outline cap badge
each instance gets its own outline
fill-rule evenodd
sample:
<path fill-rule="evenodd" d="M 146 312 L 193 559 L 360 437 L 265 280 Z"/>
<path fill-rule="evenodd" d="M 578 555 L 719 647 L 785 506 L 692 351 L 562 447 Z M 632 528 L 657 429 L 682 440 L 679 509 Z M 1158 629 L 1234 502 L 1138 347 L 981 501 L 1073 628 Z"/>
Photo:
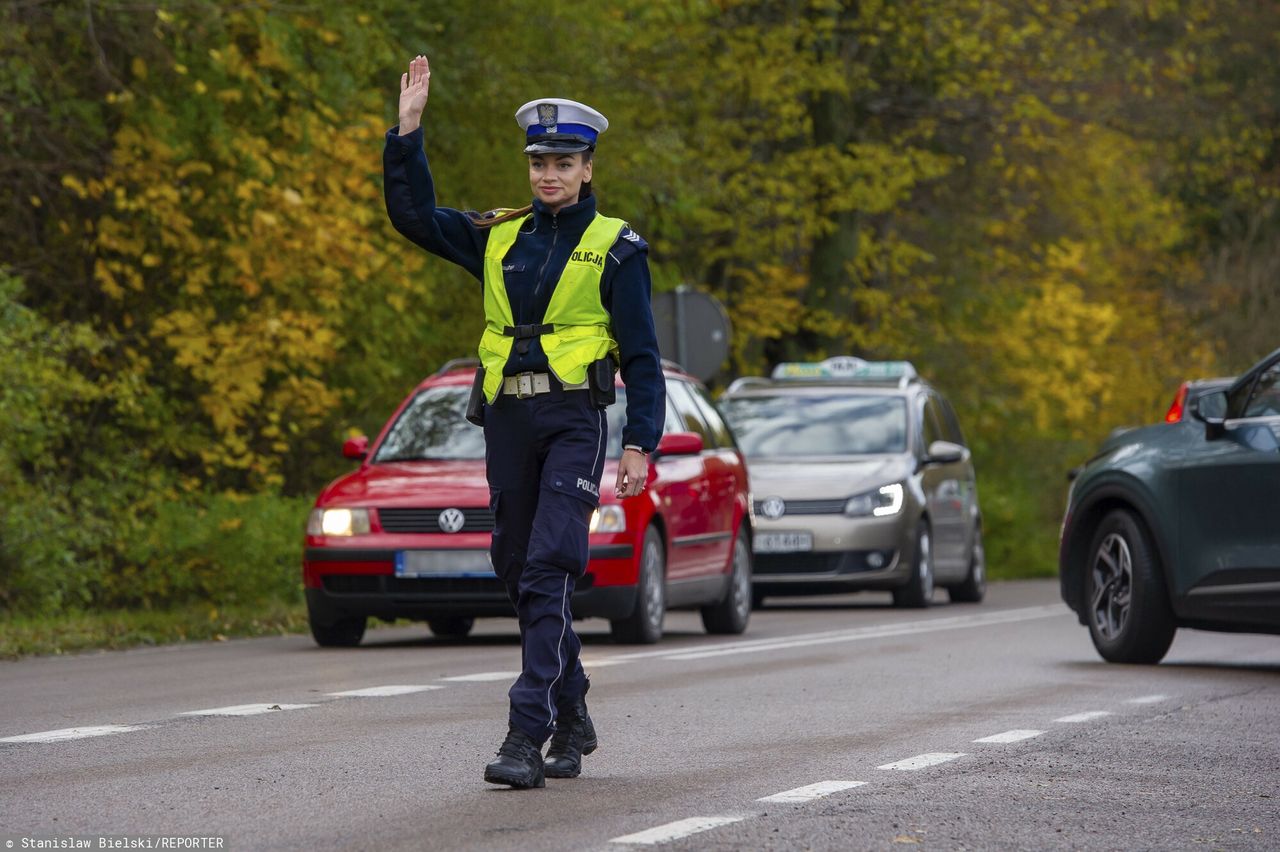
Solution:
<path fill-rule="evenodd" d="M 539 122 L 543 127 L 549 129 L 558 125 L 558 105 L 550 103 L 539 103 L 537 107 Z"/>

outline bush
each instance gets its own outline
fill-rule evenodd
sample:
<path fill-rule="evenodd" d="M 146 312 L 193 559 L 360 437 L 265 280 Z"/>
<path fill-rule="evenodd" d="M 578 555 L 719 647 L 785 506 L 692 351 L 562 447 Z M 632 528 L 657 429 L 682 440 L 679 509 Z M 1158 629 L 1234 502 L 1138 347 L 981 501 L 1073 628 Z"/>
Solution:
<path fill-rule="evenodd" d="M 249 496 L 196 494 L 178 501 L 163 504 L 122 551 L 124 567 L 104 591 L 103 602 L 111 606 L 141 606 L 149 608 L 200 601 L 219 606 L 271 601 L 301 601 L 301 558 L 305 522 L 311 499 L 267 494 Z"/>

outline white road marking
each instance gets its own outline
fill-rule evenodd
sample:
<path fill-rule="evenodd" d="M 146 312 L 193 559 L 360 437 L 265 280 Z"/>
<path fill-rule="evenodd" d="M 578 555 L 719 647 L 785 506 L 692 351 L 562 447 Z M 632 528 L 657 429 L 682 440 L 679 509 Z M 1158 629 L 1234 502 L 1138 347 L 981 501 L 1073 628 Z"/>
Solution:
<path fill-rule="evenodd" d="M 182 712 L 176 715 L 185 716 L 245 716 L 263 714 L 278 711 L 309 708 L 317 705 L 311 704 L 249 704 Z"/>
<path fill-rule="evenodd" d="M 631 660 L 625 659 L 608 658 L 590 659 L 582 658 L 580 661 L 584 668 L 595 668 L 622 665 L 632 662 Z"/>
<path fill-rule="evenodd" d="M 954 760 L 967 755 L 963 753 L 927 753 L 876 767 L 881 770 L 902 770 L 907 771 L 925 768 Z"/>
<path fill-rule="evenodd" d="M 926 619 L 889 625 L 788 635 L 760 639 L 740 640 L 697 646 L 683 650 L 663 649 L 612 655 L 592 660 L 596 666 L 654 658 L 681 660 L 698 658 L 692 655 L 714 655 L 721 652 L 740 653 L 755 650 L 772 650 L 781 643 L 801 642 L 808 644 L 821 644 L 816 640 L 844 641 L 862 638 L 878 638 L 874 635 L 863 635 L 870 631 L 894 630 L 889 635 L 895 635 L 899 632 L 917 632 L 916 628 L 945 629 L 1020 621 L 1037 618 L 1070 615 L 1070 611 L 1059 605 L 1044 605 L 973 615 Z"/>
<path fill-rule="evenodd" d="M 146 729 L 153 726 L 147 725 L 100 725 L 53 730 L 1 738 L 0 742 L 18 743 L 33 742 L 56 742 L 114 734 Z"/>
<path fill-rule="evenodd" d="M 787 637 L 756 644 L 737 643 L 716 649 L 704 648 L 667 655 L 664 659 L 683 661 L 737 654 L 779 650 L 817 645 L 926 633 L 955 629 L 989 626 L 1063 615 L 1061 606 L 1044 606 L 971 616 L 948 617 L 898 624 L 884 625 L 806 636 Z"/>
<path fill-rule="evenodd" d="M 1154 704 L 1169 700 L 1169 696 L 1161 694 L 1154 694 L 1126 700 L 1125 703 L 1139 705 Z"/>
<path fill-rule="evenodd" d="M 1053 720 L 1056 723 L 1079 723 L 1086 722 L 1112 715 L 1111 711 L 1087 711 L 1058 718 Z"/>
<path fill-rule="evenodd" d="M 478 682 L 511 681 L 521 676 L 521 672 L 483 672 L 474 674 L 440 678 L 440 680 L 451 682 Z"/>
<path fill-rule="evenodd" d="M 416 693 L 424 691 L 444 689 L 445 687 L 438 685 L 386 685 L 330 693 L 326 695 L 333 697 L 389 697 Z"/>
<path fill-rule="evenodd" d="M 865 785 L 868 782 L 858 781 L 824 781 L 756 799 L 760 802 L 773 802 L 786 803 L 805 802 L 824 797 L 831 794 Z"/>
<path fill-rule="evenodd" d="M 613 838 L 608 842 L 618 844 L 655 845 L 683 838 L 721 826 L 744 820 L 746 816 L 711 816 L 690 818 L 673 822 L 640 832 Z"/>
<path fill-rule="evenodd" d="M 997 734 L 973 740 L 976 743 L 1011 743 L 1033 738 L 1042 735 L 1046 731 L 1036 730 L 1022 730 L 1016 729 Z"/>

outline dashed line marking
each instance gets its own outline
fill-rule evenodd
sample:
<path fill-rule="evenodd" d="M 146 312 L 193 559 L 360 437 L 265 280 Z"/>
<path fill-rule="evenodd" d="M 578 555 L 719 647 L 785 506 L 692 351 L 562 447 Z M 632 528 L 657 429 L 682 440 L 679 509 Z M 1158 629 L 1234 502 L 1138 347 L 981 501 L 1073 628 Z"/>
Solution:
<path fill-rule="evenodd" d="M 745 820 L 746 816 L 719 816 L 695 817 L 677 821 L 639 832 L 610 839 L 610 844 L 655 845 L 683 838 L 721 826 Z"/>
<path fill-rule="evenodd" d="M 1061 717 L 1053 720 L 1056 723 L 1081 723 L 1091 721 L 1108 716 L 1113 715 L 1110 711 L 1087 711 Z"/>
<path fill-rule="evenodd" d="M 57 742 L 109 735 L 147 729 L 151 725 L 99 725 L 53 730 L 0 738 L 0 742 L 15 743 L 42 742 Z"/>
<path fill-rule="evenodd" d="M 445 687 L 438 685 L 386 685 L 336 692 L 326 694 L 332 697 L 389 697 L 416 693 L 426 691 L 444 689 Z"/>
<path fill-rule="evenodd" d="M 474 674 L 445 677 L 439 679 L 449 682 L 480 682 L 503 681 L 511 681 L 521 676 L 521 672 L 483 672 Z"/>
<path fill-rule="evenodd" d="M 279 711 L 310 708 L 317 706 L 313 704 L 248 704 L 181 712 L 176 715 L 183 716 L 246 716 L 262 714 Z"/>
<path fill-rule="evenodd" d="M 939 753 L 927 753 L 879 766 L 877 769 L 884 770 L 894 770 L 911 771 L 941 764 L 966 756 L 966 753 L 951 753 L 941 752 Z"/>
<path fill-rule="evenodd" d="M 1019 742 L 1039 736 L 1045 733 L 1045 731 L 1039 730 L 1026 730 L 1016 729 L 973 740 L 974 743 L 1010 743 Z"/>
<path fill-rule="evenodd" d="M 1124 703 L 1128 704 L 1143 705 L 1159 703 L 1169 700 L 1169 696 L 1162 694 L 1153 694 L 1134 698 L 1126 700 Z"/>
<path fill-rule="evenodd" d="M 756 801 L 763 802 L 792 803 L 807 802 L 845 790 L 863 786 L 868 783 L 861 781 L 851 781 L 831 780 L 812 784 L 760 798 Z"/>

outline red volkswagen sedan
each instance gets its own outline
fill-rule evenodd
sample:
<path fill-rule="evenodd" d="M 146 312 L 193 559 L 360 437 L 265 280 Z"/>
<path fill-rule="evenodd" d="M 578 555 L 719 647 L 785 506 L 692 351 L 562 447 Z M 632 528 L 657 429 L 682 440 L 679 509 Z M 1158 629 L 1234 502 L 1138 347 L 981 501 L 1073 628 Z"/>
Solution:
<path fill-rule="evenodd" d="M 463 418 L 477 362 L 455 360 L 421 383 L 401 404 L 371 446 L 364 436 L 346 441 L 343 455 L 361 461 L 360 467 L 323 489 L 308 520 L 302 574 L 313 637 L 321 646 L 355 646 L 362 640 L 368 617 L 424 619 L 436 636 L 468 635 L 477 617 L 515 615 L 502 582 L 493 574 L 488 551 L 493 523 L 485 472 L 483 431 Z M 620 642 L 653 643 L 661 638 L 665 611 L 675 608 L 699 608 L 707 632 L 733 634 L 745 631 L 751 607 L 751 537 L 747 471 L 731 432 L 697 380 L 664 362 L 668 402 L 663 438 L 650 459 L 647 489 L 639 495 L 619 501 L 606 486 L 591 522 L 590 563 L 571 600 L 574 618 L 609 618 L 612 636 Z M 609 443 L 602 482 L 609 486 L 616 476 L 625 406 L 625 388 L 619 383 L 617 403 L 609 408 Z"/>

